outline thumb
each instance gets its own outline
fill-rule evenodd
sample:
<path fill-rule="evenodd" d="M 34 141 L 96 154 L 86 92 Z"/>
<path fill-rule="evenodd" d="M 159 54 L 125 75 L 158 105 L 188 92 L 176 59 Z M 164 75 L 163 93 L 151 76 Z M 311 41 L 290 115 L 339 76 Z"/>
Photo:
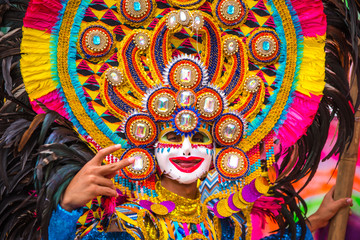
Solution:
<path fill-rule="evenodd" d="M 352 206 L 352 199 L 350 198 L 344 198 L 337 200 L 333 202 L 334 211 L 335 209 L 336 211 L 336 212 L 340 209 L 348 206 Z"/>

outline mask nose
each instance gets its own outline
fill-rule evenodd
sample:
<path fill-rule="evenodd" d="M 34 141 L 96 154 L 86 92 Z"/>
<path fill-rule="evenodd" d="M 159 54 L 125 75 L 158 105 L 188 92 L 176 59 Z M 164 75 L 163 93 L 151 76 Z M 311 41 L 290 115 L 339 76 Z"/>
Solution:
<path fill-rule="evenodd" d="M 189 156 L 191 155 L 191 151 L 192 149 L 189 137 L 185 137 L 182 145 L 183 155 L 184 156 Z"/>

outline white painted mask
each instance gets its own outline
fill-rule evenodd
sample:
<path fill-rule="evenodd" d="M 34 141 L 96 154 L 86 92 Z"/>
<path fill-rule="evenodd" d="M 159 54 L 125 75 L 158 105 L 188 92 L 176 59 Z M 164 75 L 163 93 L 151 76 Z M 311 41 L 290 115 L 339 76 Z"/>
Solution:
<path fill-rule="evenodd" d="M 185 137 L 178 135 L 170 129 L 160 132 L 159 139 L 155 146 L 155 154 L 157 161 L 162 173 L 168 177 L 183 184 L 189 184 L 206 175 L 209 170 L 214 152 L 214 147 L 212 138 L 209 132 L 202 129 L 191 137 Z"/>

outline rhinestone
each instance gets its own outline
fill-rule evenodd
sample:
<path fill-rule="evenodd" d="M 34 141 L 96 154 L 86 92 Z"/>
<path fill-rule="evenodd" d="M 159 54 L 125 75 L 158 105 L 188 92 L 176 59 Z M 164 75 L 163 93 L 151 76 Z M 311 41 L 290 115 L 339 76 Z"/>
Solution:
<path fill-rule="evenodd" d="M 236 126 L 233 124 L 229 123 L 229 125 L 228 123 L 224 129 L 224 136 L 229 139 L 233 138 L 235 134 L 236 130 Z"/>
<path fill-rule="evenodd" d="M 228 5 L 227 9 L 227 13 L 230 15 L 233 15 L 235 11 L 235 7 L 232 5 Z"/>
<path fill-rule="evenodd" d="M 180 120 L 180 124 L 182 128 L 189 128 L 191 125 L 191 120 L 192 116 L 190 114 L 186 113 L 185 113 L 181 115 Z"/>
<path fill-rule="evenodd" d="M 207 97 L 204 102 L 204 111 L 208 113 L 212 113 L 215 109 L 215 99 L 212 97 Z"/>
<path fill-rule="evenodd" d="M 140 35 L 138 39 L 139 40 L 139 44 L 141 45 L 145 45 L 145 37 L 141 35 Z"/>
<path fill-rule="evenodd" d="M 268 41 L 263 41 L 262 46 L 263 50 L 268 51 L 270 50 L 270 42 Z"/>
<path fill-rule="evenodd" d="M 191 80 L 191 70 L 186 68 L 182 68 L 184 69 L 181 69 L 180 77 L 180 81 L 185 83 L 189 83 Z"/>
<path fill-rule="evenodd" d="M 196 25 L 200 25 L 201 24 L 201 20 L 199 16 L 197 16 L 194 18 L 194 22 Z"/>
<path fill-rule="evenodd" d="M 135 156 L 135 158 L 134 156 L 135 160 L 132 166 L 133 169 L 137 171 L 142 170 L 144 166 L 144 162 L 141 156 Z"/>
<path fill-rule="evenodd" d="M 227 162 L 227 166 L 230 168 L 235 169 L 238 167 L 239 163 L 239 157 L 236 155 L 230 155 Z"/>
<path fill-rule="evenodd" d="M 100 45 L 101 41 L 100 36 L 96 35 L 92 37 L 94 38 L 92 40 L 94 45 Z"/>
<path fill-rule="evenodd" d="M 160 97 L 158 100 L 158 111 L 161 112 L 167 112 L 169 109 L 169 99 L 166 97 Z"/>
<path fill-rule="evenodd" d="M 193 102 L 192 101 L 193 94 L 189 91 L 184 91 L 182 92 L 181 92 L 180 96 L 180 100 L 179 104 L 182 106 L 191 106 Z"/>
<path fill-rule="evenodd" d="M 145 138 L 146 136 L 147 129 L 147 125 L 143 123 L 137 123 L 135 130 L 135 135 L 136 137 L 142 139 L 140 138 Z"/>
<path fill-rule="evenodd" d="M 254 90 L 257 86 L 258 85 L 258 81 L 255 79 L 253 79 L 249 81 L 248 85 L 249 89 L 250 89 Z"/>
<path fill-rule="evenodd" d="M 187 21 L 187 17 L 185 12 L 184 11 L 180 11 L 179 15 L 181 23 L 182 22 L 186 22 Z"/>
<path fill-rule="evenodd" d="M 228 45 L 228 50 L 231 51 L 231 52 L 235 50 L 235 44 L 232 40 Z"/>
<path fill-rule="evenodd" d="M 134 10 L 136 11 L 140 11 L 141 9 L 141 5 L 139 1 L 134 1 L 133 6 Z"/>
<path fill-rule="evenodd" d="M 117 73 L 115 72 L 111 72 L 110 75 L 113 81 L 116 82 L 119 80 L 119 77 Z"/>
<path fill-rule="evenodd" d="M 177 16 L 173 15 L 169 18 L 169 22 L 172 26 L 173 25 L 176 23 L 176 17 Z"/>

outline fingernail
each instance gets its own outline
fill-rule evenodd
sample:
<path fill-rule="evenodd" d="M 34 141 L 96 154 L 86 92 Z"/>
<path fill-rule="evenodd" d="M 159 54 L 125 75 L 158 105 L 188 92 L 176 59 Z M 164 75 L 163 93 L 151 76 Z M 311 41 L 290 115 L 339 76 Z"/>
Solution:
<path fill-rule="evenodd" d="M 353 201 L 351 198 L 348 198 L 346 201 L 348 205 L 351 205 Z"/>
<path fill-rule="evenodd" d="M 136 160 L 135 159 L 134 157 L 130 157 L 132 158 L 128 158 L 128 160 L 131 164 L 132 163 Z"/>
<path fill-rule="evenodd" d="M 121 144 L 116 144 L 115 147 L 117 148 L 121 148 Z"/>

